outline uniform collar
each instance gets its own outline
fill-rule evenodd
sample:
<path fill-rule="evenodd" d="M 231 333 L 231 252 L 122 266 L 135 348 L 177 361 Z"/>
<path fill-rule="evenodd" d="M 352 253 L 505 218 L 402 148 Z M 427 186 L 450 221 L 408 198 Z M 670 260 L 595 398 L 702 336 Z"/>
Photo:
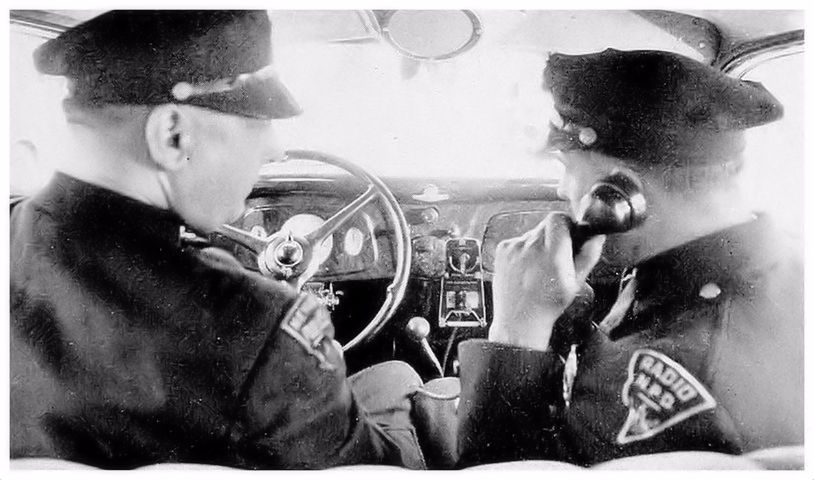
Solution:
<path fill-rule="evenodd" d="M 635 266 L 636 285 L 632 303 L 618 323 L 611 328 L 605 328 L 612 338 L 617 338 L 650 326 L 652 316 L 646 313 L 671 304 L 689 308 L 689 299 L 703 298 L 712 302 L 729 294 L 749 293 L 760 280 L 765 272 L 777 263 L 779 247 L 772 223 L 765 215 L 756 215 L 752 220 L 713 233 L 664 252 L 642 262 Z"/>
<path fill-rule="evenodd" d="M 141 242 L 180 245 L 179 234 L 184 221 L 172 211 L 149 205 L 113 191 L 81 180 L 61 172 L 57 172 L 47 186 L 32 199 L 41 209 L 50 214 L 59 224 L 76 226 L 78 231 L 95 232 L 101 234 L 122 236 Z"/>
<path fill-rule="evenodd" d="M 661 298 L 668 298 L 678 295 L 695 294 L 706 285 L 715 284 L 722 289 L 725 287 L 738 289 L 755 280 L 755 275 L 773 261 L 771 252 L 775 250 L 769 243 L 773 229 L 769 220 L 765 215 L 756 215 L 752 220 L 713 233 L 667 251 L 642 262 L 635 267 L 638 285 L 637 298 L 645 296 Z"/>

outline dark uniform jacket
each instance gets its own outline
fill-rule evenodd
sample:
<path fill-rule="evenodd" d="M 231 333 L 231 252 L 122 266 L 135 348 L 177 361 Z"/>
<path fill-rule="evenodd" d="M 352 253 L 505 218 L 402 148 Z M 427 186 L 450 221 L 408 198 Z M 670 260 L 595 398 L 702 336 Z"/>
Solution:
<path fill-rule="evenodd" d="M 534 458 L 552 459 L 587 465 L 619 457 L 678 450 L 704 450 L 735 454 L 771 446 L 803 444 L 803 280 L 801 264 L 786 261 L 785 246 L 774 233 L 767 218 L 758 219 L 699 239 L 649 259 L 637 267 L 631 298 L 613 319 L 614 311 L 593 323 L 586 340 L 576 349 L 578 362 L 569 407 L 563 400 L 564 357 L 554 351 L 541 352 L 485 341 L 469 341 L 460 346 L 462 396 L 459 411 L 459 449 L 462 465 Z"/>
<path fill-rule="evenodd" d="M 380 427 L 368 420 L 347 385 L 344 362 L 331 341 L 333 332 L 326 310 L 283 285 L 179 245 L 180 217 L 170 213 L 59 173 L 49 186 L 36 196 L 11 208 L 11 457 L 55 457 L 111 468 L 124 468 L 159 462 L 213 463 L 250 468 L 276 467 L 317 468 L 348 463 L 410 464 Z"/>

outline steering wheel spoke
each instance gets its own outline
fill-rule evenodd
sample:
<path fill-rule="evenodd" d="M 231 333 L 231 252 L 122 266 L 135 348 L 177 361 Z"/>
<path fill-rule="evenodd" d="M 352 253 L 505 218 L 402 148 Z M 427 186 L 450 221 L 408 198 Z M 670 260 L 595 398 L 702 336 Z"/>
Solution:
<path fill-rule="evenodd" d="M 305 236 L 305 239 L 314 247 L 320 245 L 341 226 L 366 205 L 374 199 L 377 194 L 376 190 L 373 186 L 369 186 L 366 191 L 327 220 L 318 228 Z"/>
<path fill-rule="evenodd" d="M 241 229 L 225 224 L 219 230 L 220 234 L 245 247 L 252 251 L 256 255 L 261 254 L 266 248 L 268 244 L 268 240 Z"/>

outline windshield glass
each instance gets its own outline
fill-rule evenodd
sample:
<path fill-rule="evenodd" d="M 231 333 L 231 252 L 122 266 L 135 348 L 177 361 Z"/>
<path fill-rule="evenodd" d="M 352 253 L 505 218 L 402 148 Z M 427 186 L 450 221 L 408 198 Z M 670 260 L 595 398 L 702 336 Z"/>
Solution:
<path fill-rule="evenodd" d="M 804 226 L 804 147 L 805 130 L 804 103 L 800 99 L 804 98 L 804 56 L 799 53 L 769 60 L 758 64 L 744 75 L 744 79 L 761 82 L 780 102 L 784 108 L 783 118 L 762 127 L 748 130 L 744 182 L 744 186 L 755 210 L 765 211 L 771 214 L 779 226 L 802 242 Z"/>
<path fill-rule="evenodd" d="M 674 51 L 704 61 L 702 53 L 630 11 L 479 11 L 485 34 L 476 47 L 459 56 L 439 62 L 418 62 L 398 55 L 389 45 L 374 38 L 358 38 L 359 32 L 345 33 L 358 36 L 356 41 L 304 42 L 288 25 L 296 24 L 299 13 L 272 14 L 272 18 L 280 17 L 280 27 L 274 39 L 277 50 L 274 62 L 305 111 L 300 117 L 280 123 L 281 139 L 290 148 L 318 149 L 341 155 L 385 177 L 478 177 L 558 179 L 562 168 L 558 161 L 540 156 L 539 151 L 548 133 L 548 121 L 554 106 L 541 88 L 542 72 L 549 52 L 584 53 L 610 48 L 625 49 L 649 48 Z M 329 18 L 343 16 L 342 12 L 334 12 Z"/>
<path fill-rule="evenodd" d="M 47 182 L 57 164 L 57 159 L 64 157 L 64 152 L 60 152 L 59 146 L 64 145 L 66 131 L 64 118 L 61 108 L 61 102 L 66 93 L 66 84 L 63 77 L 41 75 L 35 70 L 32 59 L 33 50 L 47 39 L 37 30 L 12 24 L 11 35 L 9 88 L 11 92 L 9 103 L 10 109 L 10 194 L 31 194 Z"/>
<path fill-rule="evenodd" d="M 385 176 L 450 176 L 461 177 L 494 176 L 517 177 L 557 175 L 558 163 L 544 160 L 535 155 L 547 131 L 546 97 L 540 87 L 541 74 L 545 59 L 544 55 L 534 52 L 495 50 L 464 55 L 448 62 L 420 63 L 395 55 L 387 45 L 312 45 L 290 47 L 279 54 L 280 71 L 304 109 L 300 117 L 279 123 L 280 137 L 287 146 L 322 150 L 343 156 Z"/>

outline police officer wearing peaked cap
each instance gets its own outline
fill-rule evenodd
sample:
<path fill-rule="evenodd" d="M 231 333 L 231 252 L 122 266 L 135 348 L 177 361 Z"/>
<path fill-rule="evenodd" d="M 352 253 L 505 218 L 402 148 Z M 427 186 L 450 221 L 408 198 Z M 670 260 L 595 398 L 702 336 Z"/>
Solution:
<path fill-rule="evenodd" d="M 280 156 L 270 120 L 295 116 L 300 110 L 271 67 L 270 23 L 264 11 L 112 11 L 90 20 L 43 44 L 35 53 L 35 64 L 42 73 L 67 77 L 71 91 L 63 104 L 73 142 L 64 151 L 77 153 L 40 193 L 11 207 L 11 457 L 55 457 L 107 468 L 129 468 L 160 462 L 210 463 L 245 468 L 319 468 L 352 463 L 425 466 L 411 421 L 411 404 L 408 395 L 421 381 L 408 365 L 393 362 L 375 366 L 346 380 L 344 362 L 333 341 L 333 328 L 326 310 L 312 298 L 241 268 L 233 258 L 183 247 L 178 240 L 182 226 L 208 232 L 239 217 L 262 163 Z"/>
<path fill-rule="evenodd" d="M 553 214 L 528 234 L 502 243 L 496 254 L 494 288 L 495 313 L 488 341 L 470 341 L 460 344 L 462 395 L 459 411 L 459 450 L 462 465 L 534 458 L 553 459 L 588 465 L 620 457 L 683 450 L 702 450 L 737 454 L 770 447 L 803 444 L 803 309 L 801 262 L 787 256 L 788 250 L 768 217 L 748 211 L 737 182 L 743 163 L 744 131 L 779 119 L 783 108 L 760 84 L 731 78 L 713 68 L 677 54 L 658 51 L 606 51 L 586 55 L 551 55 L 544 72 L 544 89 L 551 93 L 557 113 L 551 124 L 548 146 L 566 165 L 559 192 L 571 203 L 571 215 Z M 574 253 L 570 236 L 574 218 L 579 218 L 580 200 L 596 182 L 619 172 L 641 187 L 649 212 L 642 225 L 627 232 L 595 237 Z M 628 268 L 610 309 L 593 308 L 580 319 L 561 317 L 601 254 L 607 263 Z M 572 322 L 571 335 L 559 335 L 563 321 Z"/>

